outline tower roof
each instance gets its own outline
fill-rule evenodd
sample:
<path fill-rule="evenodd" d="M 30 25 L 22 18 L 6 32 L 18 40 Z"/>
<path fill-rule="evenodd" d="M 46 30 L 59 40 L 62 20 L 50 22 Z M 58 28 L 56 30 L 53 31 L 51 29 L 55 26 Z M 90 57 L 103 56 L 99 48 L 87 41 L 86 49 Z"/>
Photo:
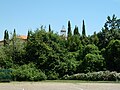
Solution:
<path fill-rule="evenodd" d="M 66 32 L 66 30 L 64 26 L 62 26 L 61 32 Z"/>

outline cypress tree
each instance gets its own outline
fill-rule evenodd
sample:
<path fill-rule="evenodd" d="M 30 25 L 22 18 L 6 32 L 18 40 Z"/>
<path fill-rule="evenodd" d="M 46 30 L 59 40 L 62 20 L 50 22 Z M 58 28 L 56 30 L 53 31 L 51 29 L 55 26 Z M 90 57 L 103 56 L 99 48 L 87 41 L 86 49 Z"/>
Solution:
<path fill-rule="evenodd" d="M 74 35 L 80 35 L 79 32 L 78 28 L 79 27 L 75 26 L 74 33 Z"/>
<path fill-rule="evenodd" d="M 16 30 L 14 29 L 13 35 L 13 39 L 17 38 L 16 37 Z"/>
<path fill-rule="evenodd" d="M 7 42 L 9 39 L 9 34 L 7 30 L 6 35 Z"/>
<path fill-rule="evenodd" d="M 5 30 L 4 33 L 4 46 L 6 46 L 6 42 L 7 34 L 7 30 Z"/>
<path fill-rule="evenodd" d="M 30 31 L 28 31 L 27 37 L 27 41 L 30 37 Z"/>
<path fill-rule="evenodd" d="M 71 25 L 70 21 L 68 21 L 68 37 L 72 36 Z"/>
<path fill-rule="evenodd" d="M 51 32 L 51 27 L 49 23 L 49 32 Z"/>
<path fill-rule="evenodd" d="M 83 22 L 82 31 L 82 35 L 85 36 L 86 36 L 85 26 L 84 19 Z"/>
<path fill-rule="evenodd" d="M 15 45 L 16 41 L 16 30 L 14 29 L 12 41 L 13 45 L 13 56 L 12 57 L 14 62 L 15 60 L 15 59 L 16 55 L 15 57 L 16 51 L 15 53 L 16 47 L 16 43 Z"/>
<path fill-rule="evenodd" d="M 4 45 L 5 47 L 8 43 L 9 39 L 9 35 L 7 30 L 5 30 L 4 33 Z"/>

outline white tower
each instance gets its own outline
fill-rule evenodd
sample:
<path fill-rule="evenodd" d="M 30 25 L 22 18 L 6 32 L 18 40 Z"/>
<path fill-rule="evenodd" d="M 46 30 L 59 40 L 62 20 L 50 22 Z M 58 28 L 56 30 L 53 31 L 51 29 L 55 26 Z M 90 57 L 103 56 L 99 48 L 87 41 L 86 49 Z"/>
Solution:
<path fill-rule="evenodd" d="M 63 26 L 60 32 L 60 35 L 66 38 L 66 30 L 64 26 Z"/>

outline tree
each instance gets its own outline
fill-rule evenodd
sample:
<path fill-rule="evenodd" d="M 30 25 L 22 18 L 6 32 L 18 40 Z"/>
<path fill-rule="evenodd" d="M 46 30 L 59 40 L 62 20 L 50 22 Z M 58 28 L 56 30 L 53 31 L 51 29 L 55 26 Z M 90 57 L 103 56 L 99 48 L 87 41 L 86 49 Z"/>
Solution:
<path fill-rule="evenodd" d="M 28 31 L 27 38 L 27 42 L 29 40 L 32 33 L 32 31 Z"/>
<path fill-rule="evenodd" d="M 71 25 L 70 21 L 68 21 L 68 37 L 71 37 L 72 36 Z"/>
<path fill-rule="evenodd" d="M 112 19 L 109 15 L 107 18 L 106 24 L 105 22 L 106 29 L 111 30 L 116 29 L 120 29 L 119 26 L 120 28 L 120 19 L 118 19 L 115 15 L 114 13 L 112 17 Z"/>
<path fill-rule="evenodd" d="M 80 37 L 78 35 L 74 35 L 69 39 L 71 39 L 70 43 L 68 47 L 68 49 L 70 52 L 74 52 L 78 51 L 81 47 L 82 45 L 81 44 Z"/>
<path fill-rule="evenodd" d="M 79 32 L 78 28 L 79 27 L 75 26 L 74 33 L 74 35 L 80 35 Z"/>
<path fill-rule="evenodd" d="M 102 55 L 97 54 L 99 55 L 95 54 L 88 53 L 85 57 L 83 63 L 82 63 L 85 74 L 87 72 L 93 72 L 97 71 L 95 72 L 99 71 L 104 70 L 103 66 L 104 68 L 104 57 L 103 59 Z"/>
<path fill-rule="evenodd" d="M 66 49 L 65 48 L 65 40 L 60 37 L 59 35 L 52 33 L 46 32 L 46 31 L 42 29 L 40 29 L 36 30 L 33 34 L 32 32 L 31 36 L 29 40 L 29 44 L 27 41 L 27 45 L 25 49 L 26 49 L 26 58 L 25 62 L 27 63 L 32 62 L 36 64 L 37 68 L 45 72 L 49 77 L 50 78 L 51 78 L 53 77 L 48 75 L 52 72 L 53 72 L 56 77 L 53 78 L 56 78 L 60 74 L 61 77 L 61 73 L 62 75 L 64 74 L 59 72 L 61 71 L 60 70 L 61 66 L 60 66 L 62 62 L 65 62 Z"/>
<path fill-rule="evenodd" d="M 4 33 L 4 46 L 6 46 L 9 42 L 9 35 L 7 30 L 5 30 Z"/>
<path fill-rule="evenodd" d="M 24 54 L 25 50 L 24 52 L 25 42 L 24 43 L 21 39 L 17 38 L 16 32 L 14 28 L 13 36 L 12 34 L 12 39 L 10 40 L 9 45 L 7 48 L 8 55 L 12 58 L 13 63 L 16 64 L 20 65 L 24 63 L 23 60 L 24 62 L 24 57 L 23 59 Z"/>
<path fill-rule="evenodd" d="M 16 38 L 17 34 L 16 36 L 16 30 L 14 28 L 13 37 L 14 38 Z"/>
<path fill-rule="evenodd" d="M 71 46 L 72 42 L 73 44 L 72 40 L 72 36 L 71 25 L 70 21 L 68 21 L 68 33 L 66 45 L 67 45 L 68 50 L 70 50 Z"/>
<path fill-rule="evenodd" d="M 13 48 L 13 54 L 12 58 L 13 56 L 13 61 L 15 61 L 15 54 L 16 44 L 15 40 L 16 42 L 16 30 L 14 29 L 12 40 Z"/>
<path fill-rule="evenodd" d="M 53 31 L 51 29 L 50 23 L 49 25 L 49 32 Z"/>
<path fill-rule="evenodd" d="M 82 36 L 80 37 L 81 41 L 84 46 L 88 44 L 90 44 L 89 36 L 88 38 L 86 35 L 86 33 L 84 20 L 83 19 L 82 31 Z"/>
<path fill-rule="evenodd" d="M 106 61 L 107 69 L 111 71 L 116 71 L 120 72 L 120 68 L 119 70 L 120 66 L 120 54 L 119 56 L 120 52 L 120 40 L 111 40 L 107 47 L 106 48 L 105 53 L 105 57 Z"/>
<path fill-rule="evenodd" d="M 0 48 L 0 68 L 10 68 L 14 65 L 13 64 L 12 58 L 10 54 L 11 51 L 8 45 L 4 47 L 2 45 Z"/>
<path fill-rule="evenodd" d="M 120 39 L 120 28 L 119 30 L 120 24 L 120 19 L 119 19 L 114 15 L 113 14 L 112 18 L 109 16 L 108 16 L 104 26 L 102 29 L 102 31 L 97 34 L 98 38 L 99 38 L 99 42 L 97 46 L 99 47 L 99 49 L 105 48 L 108 44 L 110 41 L 114 39 L 115 40 L 116 39 Z"/>
<path fill-rule="evenodd" d="M 82 36 L 86 36 L 85 26 L 84 19 L 83 21 L 82 32 Z"/>
<path fill-rule="evenodd" d="M 82 63 L 81 67 L 82 67 L 81 71 L 86 73 L 87 72 L 91 72 L 95 71 L 104 70 L 104 65 L 105 65 L 103 56 L 99 54 L 101 53 L 100 52 L 98 48 L 98 47 L 93 44 L 88 44 L 83 50 L 83 55 L 81 55 L 82 57 L 82 61 L 83 59 Z"/>
<path fill-rule="evenodd" d="M 99 39 L 96 32 L 94 32 L 94 34 L 90 37 L 91 41 L 90 40 L 91 44 L 93 44 L 98 45 L 99 41 Z"/>

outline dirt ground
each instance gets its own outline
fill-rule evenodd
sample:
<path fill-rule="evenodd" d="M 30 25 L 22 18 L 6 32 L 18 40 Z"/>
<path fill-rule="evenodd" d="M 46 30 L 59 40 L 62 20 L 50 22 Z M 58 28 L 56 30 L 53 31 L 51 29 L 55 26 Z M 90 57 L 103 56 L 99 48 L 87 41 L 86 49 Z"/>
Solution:
<path fill-rule="evenodd" d="M 58 83 L 52 82 L 14 82 L 10 83 L 0 83 L 0 90 L 120 90 L 120 84 L 118 83 L 62 83 L 56 82 Z"/>

